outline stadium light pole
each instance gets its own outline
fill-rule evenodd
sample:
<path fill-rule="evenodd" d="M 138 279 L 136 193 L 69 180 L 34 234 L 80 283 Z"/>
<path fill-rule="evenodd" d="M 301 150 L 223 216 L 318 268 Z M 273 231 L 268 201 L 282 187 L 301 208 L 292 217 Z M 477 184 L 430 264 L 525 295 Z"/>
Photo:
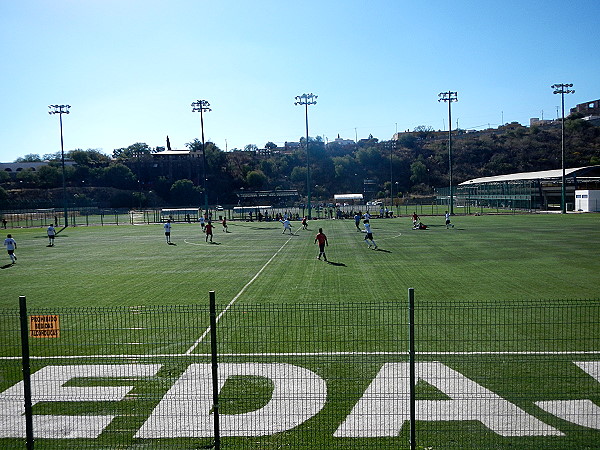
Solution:
<path fill-rule="evenodd" d="M 309 94 L 304 94 L 295 97 L 296 100 L 295 105 L 305 105 L 306 135 L 306 149 L 307 171 L 307 192 L 308 214 L 308 218 L 311 219 L 311 195 L 310 178 L 309 155 L 309 138 L 308 115 L 308 106 L 316 104 L 316 100 L 318 96 L 311 93 Z"/>
<path fill-rule="evenodd" d="M 203 112 L 208 112 L 212 111 L 210 107 L 210 103 L 205 100 L 197 100 L 191 104 L 192 108 L 192 112 L 200 112 L 201 124 L 202 155 L 203 159 L 203 186 L 204 194 L 205 214 L 209 215 L 208 214 L 208 204 L 207 181 L 206 165 L 205 142 L 204 133 L 203 116 Z"/>
<path fill-rule="evenodd" d="M 64 220 L 64 224 L 66 228 L 68 225 L 67 199 L 66 190 L 65 166 L 64 149 L 63 132 L 62 119 L 62 114 L 69 114 L 70 105 L 49 105 L 48 108 L 50 109 L 49 114 L 59 114 L 60 131 L 61 151 L 62 179 L 63 195 Z"/>
<path fill-rule="evenodd" d="M 567 84 L 561 83 L 550 86 L 554 89 L 553 94 L 561 94 L 562 113 L 561 128 L 561 164 L 562 168 L 561 187 L 561 213 L 566 215 L 566 189 L 565 184 L 566 180 L 565 171 L 565 157 L 564 134 L 564 123 L 565 119 L 564 106 L 564 94 L 574 93 L 575 90 L 568 89 L 574 86 L 571 84 Z"/>
<path fill-rule="evenodd" d="M 448 102 L 448 115 L 449 119 L 448 142 L 449 168 L 449 178 L 450 198 L 450 202 L 449 209 L 451 215 L 454 215 L 453 208 L 454 204 L 453 187 L 452 157 L 452 136 L 451 131 L 452 127 L 451 112 L 451 106 L 452 102 L 458 101 L 457 92 L 448 91 L 438 94 L 439 99 L 437 100 L 440 102 Z"/>

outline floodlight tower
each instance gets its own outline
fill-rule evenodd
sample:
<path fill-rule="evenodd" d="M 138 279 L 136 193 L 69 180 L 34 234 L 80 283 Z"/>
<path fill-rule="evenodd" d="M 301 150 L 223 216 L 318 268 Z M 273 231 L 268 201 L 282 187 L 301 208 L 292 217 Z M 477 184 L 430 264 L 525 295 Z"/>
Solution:
<path fill-rule="evenodd" d="M 207 182 L 206 166 L 205 141 L 204 135 L 203 116 L 203 112 L 208 112 L 212 111 L 210 107 L 210 103 L 205 100 L 197 100 L 191 104 L 192 108 L 192 112 L 200 112 L 201 122 L 201 134 L 202 146 L 203 168 L 203 188 L 204 192 L 205 208 L 204 207 L 205 214 L 208 214 L 208 205 Z"/>
<path fill-rule="evenodd" d="M 564 94 L 574 93 L 575 90 L 568 89 L 574 86 L 571 84 L 565 84 L 561 83 L 550 86 L 554 89 L 553 94 L 561 94 L 562 113 L 561 128 L 561 164 L 562 168 L 561 187 L 561 213 L 566 215 L 566 202 L 565 171 L 565 158 L 564 135 L 564 122 L 565 118 L 564 109 Z"/>
<path fill-rule="evenodd" d="M 63 193 L 64 222 L 65 227 L 69 226 L 68 225 L 67 199 L 66 192 L 65 164 L 64 153 L 63 129 L 62 122 L 62 114 L 69 114 L 70 105 L 49 105 L 48 108 L 50 109 L 49 114 L 59 114 L 60 131 L 61 151 L 62 179 Z"/>
<path fill-rule="evenodd" d="M 307 173 L 307 191 L 308 213 L 308 218 L 311 219 L 311 193 L 310 178 L 309 155 L 309 138 L 308 115 L 308 106 L 316 104 L 316 100 L 318 96 L 311 93 L 309 94 L 304 94 L 295 97 L 296 100 L 295 105 L 305 105 L 306 132 L 306 151 Z"/>
<path fill-rule="evenodd" d="M 449 171 L 450 202 L 449 209 L 451 215 L 454 215 L 453 208 L 454 204 L 453 187 L 452 159 L 452 139 L 451 130 L 452 126 L 451 113 L 451 106 L 452 102 L 458 101 L 457 96 L 457 92 L 447 91 L 448 92 L 443 92 L 437 95 L 441 98 L 438 99 L 439 102 L 448 102 L 448 110 L 449 124 L 448 137 Z"/>

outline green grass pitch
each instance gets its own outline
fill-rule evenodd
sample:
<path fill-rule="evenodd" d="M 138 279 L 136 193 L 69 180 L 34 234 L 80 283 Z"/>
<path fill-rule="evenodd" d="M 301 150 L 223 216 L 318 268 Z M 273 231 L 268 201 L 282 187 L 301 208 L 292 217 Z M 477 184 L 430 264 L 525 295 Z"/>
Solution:
<path fill-rule="evenodd" d="M 359 306 L 396 303 L 400 322 L 405 321 L 408 287 L 415 290 L 418 320 L 428 324 L 434 314 L 453 326 L 452 335 L 461 341 L 448 341 L 448 332 L 429 325 L 421 328 L 427 339 L 416 350 L 449 354 L 422 356 L 421 361 L 441 361 L 503 396 L 553 427 L 570 430 L 566 423 L 535 407 L 533 401 L 553 399 L 554 393 L 573 393 L 568 399 L 591 399 L 600 406 L 600 384 L 584 377 L 571 361 L 600 360 L 600 356 L 550 357 L 511 355 L 456 356 L 451 351 L 543 351 L 557 346 L 548 340 L 551 333 L 561 351 L 597 350 L 600 318 L 570 312 L 573 326 L 554 329 L 535 324 L 554 320 L 555 309 L 538 309 L 524 320 L 529 311 L 518 308 L 524 302 L 559 304 L 573 300 L 587 301 L 600 298 L 600 216 L 595 214 L 453 216 L 454 228 L 446 229 L 442 215 L 422 218 L 428 230 L 412 230 L 410 217 L 371 220 L 377 250 L 369 249 L 351 219 L 309 221 L 309 231 L 302 230 L 300 222 L 292 222 L 294 235 L 282 234 L 283 226 L 277 222 L 229 222 L 227 234 L 217 222 L 212 245 L 206 242 L 198 224 L 174 223 L 172 230 L 172 245 L 166 245 L 162 224 L 67 228 L 57 236 L 55 246 L 50 248 L 44 228 L 5 230 L 17 240 L 17 264 L 11 265 L 5 250 L 1 264 L 0 308 L 18 311 L 18 296 L 26 295 L 29 308 L 196 305 L 208 307 L 208 291 L 215 290 L 218 312 L 232 304 L 236 307 L 222 315 L 223 327 L 230 327 L 235 338 L 243 341 L 246 328 L 235 329 L 244 306 L 319 304 L 322 309 L 350 306 L 339 328 L 302 328 L 304 344 L 285 338 L 290 330 L 270 326 L 268 315 L 246 319 L 264 325 L 270 342 L 263 345 L 256 336 L 248 336 L 247 352 L 350 351 L 353 344 L 363 338 L 367 340 L 361 351 L 393 351 L 391 342 L 406 341 L 407 331 L 380 327 L 362 329 L 356 316 Z M 327 415 L 317 416 L 292 431 L 238 442 L 238 448 L 286 448 L 303 436 L 312 441 L 320 435 L 316 448 L 408 448 L 406 427 L 398 438 L 365 438 L 361 440 L 331 437 L 385 362 L 406 362 L 405 355 L 382 355 L 352 364 L 342 357 L 299 359 L 287 355 L 276 360 L 306 367 L 328 381 Z M 600 439 L 598 430 L 580 429 L 571 437 L 538 437 L 502 438 L 473 422 L 417 422 L 424 448 L 592 448 Z M 225 400 L 237 389 L 255 391 L 257 405 L 269 397 L 269 387 L 239 379 L 223 387 L 225 415 L 254 408 Z M 321 226 L 330 241 L 326 251 L 329 263 L 317 260 L 318 248 L 313 239 Z M 493 313 L 469 317 L 470 308 L 492 303 L 505 307 L 500 318 Z M 285 325 L 304 327 L 307 316 L 316 323 L 326 320 L 327 312 L 286 319 Z M 420 399 L 445 399 L 444 395 L 424 383 L 420 388 Z M 175 344 L 164 351 L 182 353 L 197 336 L 186 336 L 185 346 Z M 190 361 L 170 366 L 175 381 Z M 539 387 L 539 372 L 550 373 L 551 386 Z M 131 435 L 141 423 L 116 422 Z M 569 381 L 579 377 L 587 392 L 579 392 Z M 7 389 L 15 380 L 3 374 L 0 389 Z M 517 315 L 525 325 L 515 329 L 506 328 Z M 256 356 L 245 361 L 271 362 L 275 359 Z M 16 440 L 0 439 L 0 444 L 12 445 Z M 209 352 L 205 342 L 195 352 Z M 236 351 L 226 343 L 220 352 Z M 108 436 L 99 445 L 112 444 Z M 469 326 L 459 325 L 466 316 Z M 73 441 L 60 441 L 64 445 L 66 449 Z M 258 447 L 242 446 L 256 441 Z M 163 394 L 169 383 L 158 388 Z M 147 415 L 156 404 L 148 404 Z M 497 336 L 496 341 L 481 337 Z"/>
<path fill-rule="evenodd" d="M 173 246 L 166 245 L 161 225 L 88 227 L 68 228 L 58 235 L 55 247 L 48 248 L 44 229 L 25 229 L 9 230 L 18 243 L 18 263 L 13 267 L 6 267 L 10 262 L 5 252 L 0 307 L 18 307 L 18 295 L 26 295 L 31 306 L 54 306 L 162 305 L 206 302 L 208 290 L 215 290 L 220 303 L 228 303 L 275 253 L 280 252 L 241 297 L 239 302 L 322 302 L 405 301 L 408 287 L 414 288 L 418 302 L 449 300 L 476 301 L 494 300 L 597 298 L 600 267 L 600 217 L 596 215 L 530 215 L 524 216 L 458 216 L 453 219 L 456 228 L 446 230 L 441 217 L 424 217 L 430 229 L 421 231 L 412 230 L 409 218 L 372 220 L 374 237 L 379 247 L 378 251 L 369 250 L 351 220 L 323 220 L 309 222 L 310 231 L 302 231 L 298 222 L 293 223 L 296 236 L 283 235 L 280 223 L 230 222 L 228 234 L 217 224 L 212 245 L 205 243 L 198 224 L 175 224 L 172 233 Z M 328 257 L 335 265 L 317 261 L 318 249 L 313 238 L 321 226 L 329 239 Z"/>

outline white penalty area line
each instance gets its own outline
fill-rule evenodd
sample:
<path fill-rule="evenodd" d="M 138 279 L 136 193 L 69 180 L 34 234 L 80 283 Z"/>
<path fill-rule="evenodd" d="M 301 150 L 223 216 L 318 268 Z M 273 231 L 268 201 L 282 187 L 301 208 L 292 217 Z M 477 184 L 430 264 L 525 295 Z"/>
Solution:
<path fill-rule="evenodd" d="M 488 351 L 470 351 L 466 352 L 416 352 L 416 356 L 569 356 L 592 355 L 600 355 L 600 351 Z M 346 356 L 400 356 L 407 357 L 409 352 L 347 352 L 277 352 L 255 353 L 219 353 L 218 357 L 323 357 Z M 123 358 L 132 360 L 158 358 L 180 358 L 184 357 L 203 358 L 209 358 L 213 355 L 209 353 L 189 353 L 162 354 L 88 355 L 53 356 L 29 356 L 33 360 L 58 360 L 81 359 L 106 359 Z M 22 356 L 3 356 L 0 360 L 21 360 Z"/>
<path fill-rule="evenodd" d="M 249 282 L 248 282 L 219 314 L 216 318 L 217 324 L 221 318 L 233 305 L 245 291 L 260 275 L 264 270 L 271 262 L 283 249 L 292 238 L 295 234 L 294 232 L 285 242 L 265 264 L 261 268 Z M 208 327 L 196 341 L 183 355 L 190 355 L 195 349 L 206 337 L 210 331 L 210 327 Z"/>

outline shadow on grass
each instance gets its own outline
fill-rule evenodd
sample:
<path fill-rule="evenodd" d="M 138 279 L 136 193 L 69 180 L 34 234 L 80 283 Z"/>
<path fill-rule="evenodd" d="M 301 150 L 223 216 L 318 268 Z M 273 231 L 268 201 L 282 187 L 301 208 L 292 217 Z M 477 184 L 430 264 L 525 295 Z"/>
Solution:
<path fill-rule="evenodd" d="M 7 264 L 0 266 L 0 269 L 4 269 L 11 268 L 13 266 L 12 262 L 11 264 Z"/>
<path fill-rule="evenodd" d="M 375 251 L 387 253 L 392 253 L 391 251 L 382 249 L 381 248 L 377 248 L 376 250 L 375 248 Z"/>
<path fill-rule="evenodd" d="M 176 246 L 177 244 L 172 242 L 168 242 L 168 245 L 171 245 Z"/>
<path fill-rule="evenodd" d="M 327 264 L 335 266 L 348 267 L 343 263 L 330 261 L 326 261 L 327 263 Z"/>

